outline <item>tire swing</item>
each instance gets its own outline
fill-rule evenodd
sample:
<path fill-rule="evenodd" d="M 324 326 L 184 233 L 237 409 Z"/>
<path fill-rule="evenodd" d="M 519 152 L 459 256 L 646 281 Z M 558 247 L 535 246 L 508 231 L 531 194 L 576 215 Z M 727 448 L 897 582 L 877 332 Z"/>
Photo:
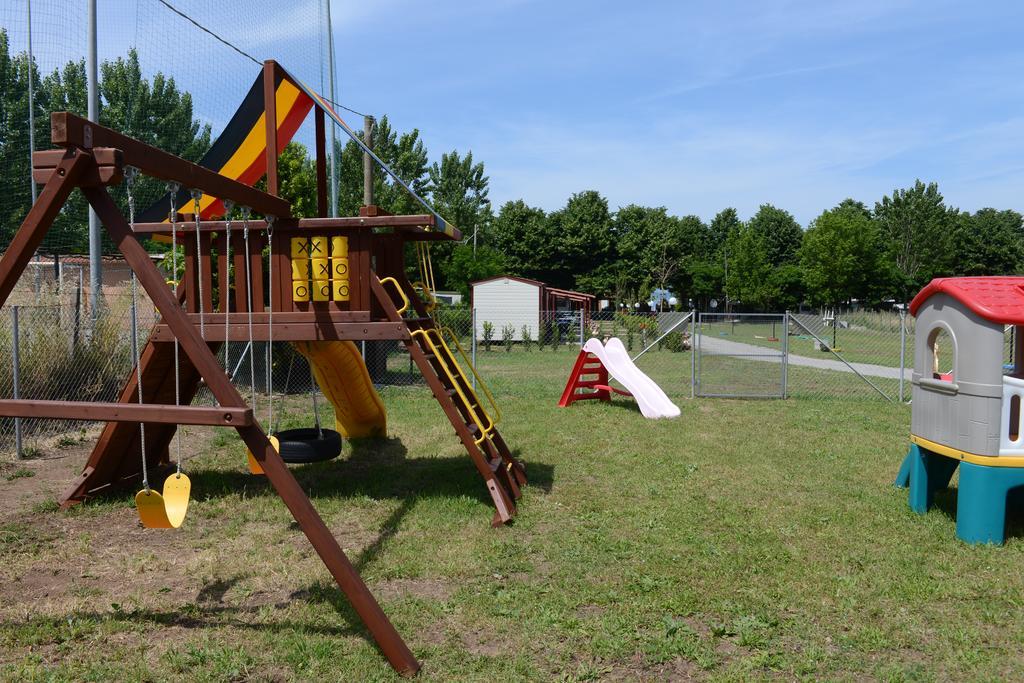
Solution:
<path fill-rule="evenodd" d="M 297 428 L 273 432 L 280 444 L 280 455 L 285 462 L 292 464 L 307 464 L 331 460 L 339 456 L 342 450 L 342 437 L 337 431 L 323 428 L 319 417 L 316 385 L 314 383 L 310 390 L 315 422 L 315 428 Z M 293 355 L 288 374 L 289 380 L 294 362 Z M 312 379 L 312 367 L 310 374 Z"/>
<path fill-rule="evenodd" d="M 274 418 L 273 361 L 273 311 L 271 306 L 268 310 L 267 322 L 268 334 L 266 364 L 266 384 L 268 391 L 267 425 L 270 429 L 269 440 L 284 462 L 291 464 L 304 464 L 325 461 L 338 457 L 341 452 L 341 436 L 336 431 L 322 429 L 317 410 L 315 388 L 313 394 L 313 401 L 316 427 L 277 431 Z M 253 307 L 251 288 L 252 281 L 248 266 L 250 259 L 246 259 L 246 284 L 247 288 L 249 343 L 253 343 L 252 313 Z M 250 351 L 250 385 L 252 389 L 252 400 L 254 411 L 256 406 L 254 351 Z M 247 459 L 250 472 L 254 474 L 264 474 L 263 470 L 251 452 L 247 450 Z M 249 249 L 248 211 L 243 207 L 243 237 L 247 254 L 251 253 Z M 273 227 L 273 218 L 267 216 L 267 237 L 272 243 Z M 268 263 L 268 280 L 273 283 L 273 257 Z"/>

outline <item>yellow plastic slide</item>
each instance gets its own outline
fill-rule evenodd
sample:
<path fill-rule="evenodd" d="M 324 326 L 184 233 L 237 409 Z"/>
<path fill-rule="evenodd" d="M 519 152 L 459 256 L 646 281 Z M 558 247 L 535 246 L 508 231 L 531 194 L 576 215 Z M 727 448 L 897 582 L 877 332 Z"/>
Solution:
<path fill-rule="evenodd" d="M 309 360 L 316 381 L 335 410 L 336 429 L 345 438 L 381 437 L 386 436 L 386 412 L 383 402 L 375 389 L 358 347 L 352 341 L 319 341 L 315 342 L 294 342 L 295 348 Z"/>

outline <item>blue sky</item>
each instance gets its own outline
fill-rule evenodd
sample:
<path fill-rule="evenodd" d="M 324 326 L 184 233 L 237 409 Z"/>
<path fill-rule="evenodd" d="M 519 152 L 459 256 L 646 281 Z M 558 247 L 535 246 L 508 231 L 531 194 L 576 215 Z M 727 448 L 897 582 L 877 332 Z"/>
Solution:
<path fill-rule="evenodd" d="M 398 0 L 333 0 L 340 100 L 359 110 L 389 115 L 399 129 L 419 128 L 433 157 L 451 149 L 470 150 L 486 164 L 494 205 L 516 197 L 549 210 L 559 208 L 571 193 L 594 188 L 609 198 L 612 208 L 629 203 L 666 207 L 672 212 L 710 218 L 723 207 L 734 206 L 747 217 L 766 201 L 788 209 L 803 223 L 849 195 L 868 203 L 919 178 L 938 182 L 949 203 L 971 211 L 986 206 L 1024 210 L 1023 47 L 1024 3 L 924 1 L 633 2 L 497 0 L 474 2 Z M 196 94 L 197 110 L 215 125 L 222 125 L 253 78 L 255 67 L 204 37 L 194 38 L 154 0 L 101 3 L 105 11 L 102 53 L 117 54 L 138 41 L 145 67 L 172 72 Z M 318 85 L 317 0 L 282 3 L 182 0 L 175 5 L 208 18 L 212 26 L 259 58 L 274 56 Z M 164 20 L 169 30 L 153 32 L 147 27 Z"/>

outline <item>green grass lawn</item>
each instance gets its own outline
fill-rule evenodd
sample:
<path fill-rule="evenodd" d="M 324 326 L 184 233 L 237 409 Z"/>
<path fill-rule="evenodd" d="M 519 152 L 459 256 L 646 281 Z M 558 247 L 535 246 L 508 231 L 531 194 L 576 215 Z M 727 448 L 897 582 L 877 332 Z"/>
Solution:
<path fill-rule="evenodd" d="M 424 387 L 386 389 L 390 439 L 346 445 L 342 460 L 293 470 L 423 666 L 423 680 L 573 680 L 762 679 L 1013 680 L 1024 676 L 1024 571 L 1020 523 L 1005 547 L 969 547 L 955 540 L 950 494 L 929 514 L 917 517 L 891 483 L 907 445 L 909 408 L 877 399 L 760 401 L 690 400 L 689 354 L 649 353 L 639 362 L 682 407 L 682 417 L 672 421 L 645 421 L 629 399 L 555 407 L 575 352 L 481 352 L 480 365 L 504 411 L 501 431 L 527 464 L 530 479 L 514 525 L 492 530 L 489 497 L 441 412 Z M 186 436 L 194 498 L 185 526 L 174 532 L 141 530 L 127 493 L 61 513 L 32 493 L 45 475 L 0 478 L 8 513 L 0 527 L 0 680 L 387 680 L 395 678 L 267 482 L 244 473 L 244 449 L 231 433 L 194 430 Z M 288 398 L 284 427 L 310 423 L 305 398 Z M 806 383 L 833 381 L 816 373 Z M 48 460 L 16 466 L 41 469 Z"/>

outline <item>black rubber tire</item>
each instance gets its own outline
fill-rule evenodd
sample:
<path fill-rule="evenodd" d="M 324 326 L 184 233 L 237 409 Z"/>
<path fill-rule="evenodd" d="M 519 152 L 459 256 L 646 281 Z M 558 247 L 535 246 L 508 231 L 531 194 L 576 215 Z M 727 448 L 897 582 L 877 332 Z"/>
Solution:
<path fill-rule="evenodd" d="M 342 450 L 342 437 L 336 430 L 321 429 L 322 438 L 318 438 L 318 431 L 314 428 L 299 428 L 280 431 L 272 435 L 279 439 L 281 457 L 286 463 L 295 464 L 303 464 L 319 462 L 330 460 L 339 456 Z"/>

